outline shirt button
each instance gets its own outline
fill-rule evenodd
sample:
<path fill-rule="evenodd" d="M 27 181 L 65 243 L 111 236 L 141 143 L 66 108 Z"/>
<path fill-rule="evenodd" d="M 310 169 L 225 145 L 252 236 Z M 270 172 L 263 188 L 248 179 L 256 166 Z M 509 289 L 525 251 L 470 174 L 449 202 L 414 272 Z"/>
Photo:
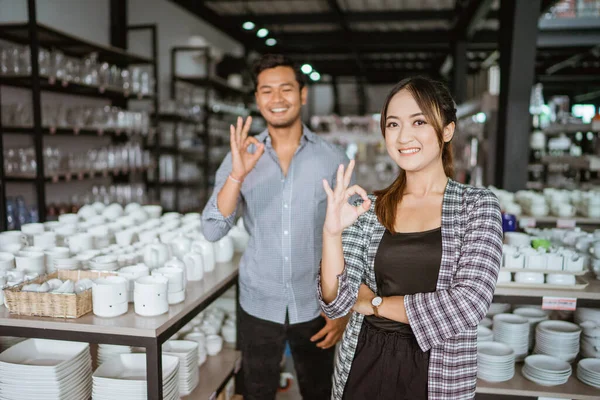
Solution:
<path fill-rule="evenodd" d="M 284 203 L 284 208 L 288 209 L 286 208 L 288 208 L 288 204 L 286 203 Z"/>
<path fill-rule="evenodd" d="M 284 231 L 284 235 L 288 235 L 289 232 L 286 230 Z"/>
<path fill-rule="evenodd" d="M 286 256 L 285 258 L 284 256 L 284 260 L 287 261 L 290 259 Z"/>

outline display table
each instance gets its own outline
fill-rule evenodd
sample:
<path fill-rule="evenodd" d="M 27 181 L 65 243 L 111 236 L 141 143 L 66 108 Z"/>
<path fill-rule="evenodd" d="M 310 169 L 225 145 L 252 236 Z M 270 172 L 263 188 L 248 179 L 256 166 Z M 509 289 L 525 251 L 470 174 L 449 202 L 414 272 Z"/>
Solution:
<path fill-rule="evenodd" d="M 9 336 L 50 339 L 142 347 L 146 348 L 147 366 L 148 399 L 162 399 L 162 376 L 161 345 L 198 314 L 237 282 L 238 274 L 238 266 L 241 255 L 237 254 L 231 262 L 217 264 L 215 270 L 205 275 L 202 281 L 187 283 L 185 301 L 179 304 L 170 306 L 168 313 L 154 317 L 145 317 L 137 315 L 133 310 L 133 304 L 130 304 L 128 313 L 114 318 L 101 318 L 90 313 L 77 319 L 67 319 L 40 317 L 29 317 L 10 314 L 7 308 L 0 306 L 0 336 Z M 211 381 L 211 386 L 223 383 Z M 202 384 L 207 384 L 207 380 L 201 379 Z M 217 361 L 211 359 L 211 365 Z M 213 386 L 211 393 L 217 388 Z"/>

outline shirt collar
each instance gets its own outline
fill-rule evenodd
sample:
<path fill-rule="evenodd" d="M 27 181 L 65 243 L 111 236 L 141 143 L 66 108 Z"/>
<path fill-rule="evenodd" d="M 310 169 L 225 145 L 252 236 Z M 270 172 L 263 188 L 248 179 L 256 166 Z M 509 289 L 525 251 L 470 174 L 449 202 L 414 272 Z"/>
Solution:
<path fill-rule="evenodd" d="M 307 140 L 313 143 L 315 143 L 317 139 L 316 137 L 317 135 L 310 130 L 307 126 L 303 124 L 303 131 L 301 139 L 301 142 Z M 256 136 L 257 140 L 260 142 L 266 143 L 271 140 L 268 131 L 268 129 L 265 129 L 265 130 Z"/>

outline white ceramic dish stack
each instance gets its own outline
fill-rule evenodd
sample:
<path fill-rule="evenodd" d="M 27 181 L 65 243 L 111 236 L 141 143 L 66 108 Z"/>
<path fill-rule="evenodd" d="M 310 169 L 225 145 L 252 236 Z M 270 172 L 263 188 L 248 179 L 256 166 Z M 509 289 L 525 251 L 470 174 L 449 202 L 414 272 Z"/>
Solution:
<path fill-rule="evenodd" d="M 600 358 L 600 322 L 592 321 L 593 320 L 588 320 L 581 323 L 580 326 L 582 328 L 581 345 L 581 355 L 585 358 Z"/>
<path fill-rule="evenodd" d="M 186 396 L 193 392 L 199 382 L 198 348 L 198 343 L 194 341 L 178 340 L 171 340 L 164 343 L 162 349 L 164 355 L 175 356 L 179 358 L 179 396 Z"/>
<path fill-rule="evenodd" d="M 582 329 L 578 325 L 564 321 L 543 321 L 536 326 L 536 339 L 534 352 L 537 354 L 543 354 L 555 357 L 568 362 L 572 362 L 578 354 L 580 349 L 580 338 Z"/>
<path fill-rule="evenodd" d="M 113 357 L 118 356 L 122 354 L 128 354 L 132 353 L 132 346 L 113 345 L 103 344 L 98 344 L 97 360 L 98 366 L 99 366 L 111 359 Z"/>
<path fill-rule="evenodd" d="M 492 319 L 487 317 L 485 317 L 480 321 L 479 326 L 485 327 L 489 329 L 492 329 L 493 323 Z"/>
<path fill-rule="evenodd" d="M 143 400 L 147 398 L 146 364 L 146 354 L 123 354 L 112 358 L 100 366 L 94 373 L 92 377 L 93 381 L 92 400 L 113 400 L 118 399 L 139 400 Z M 163 389 L 163 398 L 166 400 L 174 400 L 179 399 L 179 358 L 163 354 L 162 359 Z"/>
<path fill-rule="evenodd" d="M 543 311 L 539 309 L 535 308 L 518 308 L 513 311 L 514 314 L 522 317 L 528 320 L 529 324 L 529 334 L 528 347 L 530 350 L 533 349 L 535 334 L 535 329 L 538 323 L 543 321 L 548 320 L 548 315 Z"/>
<path fill-rule="evenodd" d="M 491 382 L 501 382 L 510 380 L 514 376 L 515 370 L 515 355 L 514 350 L 505 344 L 493 342 L 478 343 L 477 349 L 478 365 L 478 370 L 477 374 L 478 378 Z"/>
<path fill-rule="evenodd" d="M 478 343 L 487 342 L 492 342 L 494 339 L 492 330 L 488 328 L 482 326 L 478 326 L 477 331 L 477 337 Z"/>
<path fill-rule="evenodd" d="M 1 353 L 13 346 L 27 339 L 23 338 L 6 336 L 0 336 L 0 353 Z"/>
<path fill-rule="evenodd" d="M 529 322 L 524 318 L 520 316 L 512 314 L 496 314 L 493 319 L 493 328 L 494 340 L 505 344 L 511 347 L 515 352 L 516 360 L 520 361 L 526 357 L 528 353 L 529 339 Z"/>
<path fill-rule="evenodd" d="M 89 399 L 92 386 L 91 378 L 92 368 L 92 362 L 88 344 L 84 343 L 39 339 L 28 339 L 15 345 L 0 355 L 0 397 L 4 400 L 21 400 L 25 399 L 48 400 L 61 400 L 65 399 L 82 400 Z"/>
<path fill-rule="evenodd" d="M 600 389 L 600 359 L 596 358 L 587 358 L 582 360 L 578 363 L 577 374 L 577 378 L 582 382 L 590 386 Z"/>
<path fill-rule="evenodd" d="M 507 313 L 511 310 L 511 305 L 506 303 L 491 303 L 486 316 L 486 317 L 491 318 L 493 318 L 496 314 Z"/>
<path fill-rule="evenodd" d="M 581 307 L 577 307 L 574 317 L 574 323 L 579 324 L 586 321 L 593 321 L 600 325 L 600 309 L 589 308 Z"/>
<path fill-rule="evenodd" d="M 533 355 L 526 358 L 523 366 L 522 373 L 525 378 L 542 386 L 553 386 L 565 384 L 568 380 L 572 373 L 572 369 L 569 363 L 558 358 L 545 355 Z"/>

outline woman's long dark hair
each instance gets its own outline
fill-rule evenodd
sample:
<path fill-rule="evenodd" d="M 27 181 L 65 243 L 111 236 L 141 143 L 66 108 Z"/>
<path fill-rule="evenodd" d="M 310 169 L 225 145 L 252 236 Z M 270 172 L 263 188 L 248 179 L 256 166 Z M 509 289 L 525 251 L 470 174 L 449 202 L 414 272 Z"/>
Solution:
<path fill-rule="evenodd" d="M 452 144 L 444 142 L 443 137 L 444 128 L 452 122 L 456 123 L 456 110 L 454 100 L 445 85 L 426 77 L 418 76 L 404 79 L 397 84 L 389 93 L 384 103 L 381 113 L 381 130 L 384 137 L 386 133 L 386 118 L 390 101 L 400 90 L 407 90 L 413 97 L 423 113 L 426 120 L 435 130 L 442 153 L 442 161 L 445 174 L 450 178 L 454 176 Z M 395 232 L 394 228 L 397 206 L 401 200 L 406 186 L 406 173 L 401 169 L 399 175 L 391 185 L 384 189 L 373 192 L 377 197 L 375 212 L 381 224 L 391 232 Z"/>

